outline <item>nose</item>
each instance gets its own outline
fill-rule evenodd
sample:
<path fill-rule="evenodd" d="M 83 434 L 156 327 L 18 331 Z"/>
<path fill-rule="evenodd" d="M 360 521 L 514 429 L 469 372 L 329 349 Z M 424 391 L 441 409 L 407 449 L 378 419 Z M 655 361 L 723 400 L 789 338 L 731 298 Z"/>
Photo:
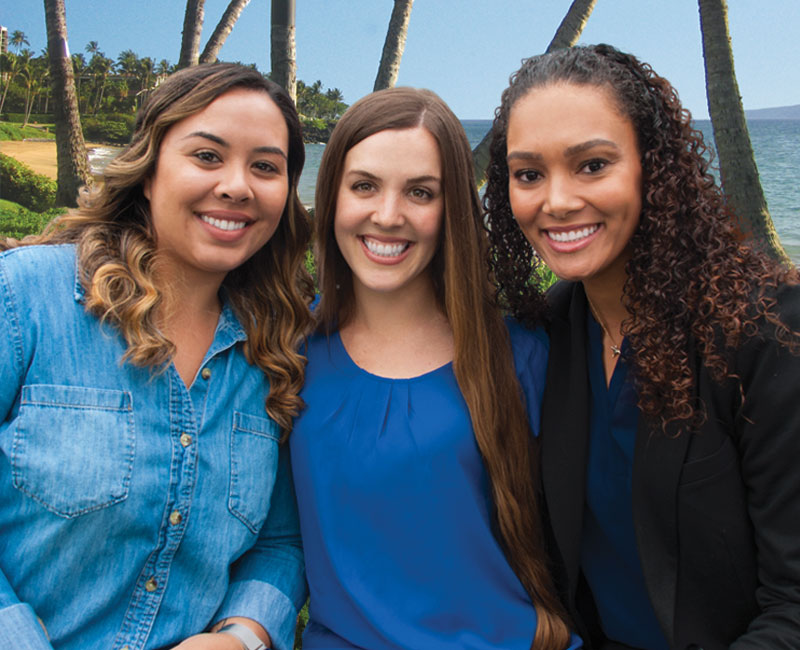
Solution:
<path fill-rule="evenodd" d="M 235 202 L 242 202 L 248 200 L 254 196 L 252 188 L 250 184 L 248 170 L 240 165 L 229 164 L 220 170 L 220 177 L 215 189 L 215 194 L 219 199 Z"/>
<path fill-rule="evenodd" d="M 371 219 L 372 223 L 380 227 L 387 229 L 400 226 L 404 222 L 403 205 L 401 197 L 397 194 L 393 192 L 385 192 L 378 200 L 371 215 Z"/>
<path fill-rule="evenodd" d="M 562 219 L 567 217 L 572 213 L 581 209 L 584 205 L 584 201 L 579 194 L 575 185 L 576 181 L 565 174 L 552 174 L 547 181 L 545 201 L 542 207 L 544 212 L 556 218 Z"/>

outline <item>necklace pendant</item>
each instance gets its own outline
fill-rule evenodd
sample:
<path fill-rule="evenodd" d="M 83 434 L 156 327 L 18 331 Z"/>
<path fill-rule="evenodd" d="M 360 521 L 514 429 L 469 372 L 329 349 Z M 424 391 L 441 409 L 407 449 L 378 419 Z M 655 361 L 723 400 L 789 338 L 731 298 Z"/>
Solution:
<path fill-rule="evenodd" d="M 621 349 L 617 346 L 612 344 L 611 346 L 610 344 L 610 348 L 612 352 L 612 356 L 615 357 L 619 356 L 621 353 Z"/>

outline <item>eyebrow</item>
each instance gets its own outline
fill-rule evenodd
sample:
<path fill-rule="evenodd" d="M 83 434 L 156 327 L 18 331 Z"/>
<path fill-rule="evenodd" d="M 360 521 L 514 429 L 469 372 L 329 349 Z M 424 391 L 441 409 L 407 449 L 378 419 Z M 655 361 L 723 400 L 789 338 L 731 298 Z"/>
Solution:
<path fill-rule="evenodd" d="M 436 182 L 441 182 L 440 178 L 434 175 L 424 175 L 407 179 L 407 183 Z M 365 170 L 353 169 L 348 171 L 346 175 L 356 175 L 365 177 L 370 180 L 379 181 L 381 178 L 372 173 Z"/>
<path fill-rule="evenodd" d="M 186 139 L 193 137 L 200 137 L 211 141 L 224 147 L 229 147 L 230 145 L 227 141 L 211 133 L 200 131 L 190 133 L 183 138 Z M 260 146 L 253 149 L 254 152 L 261 153 L 265 153 L 278 154 L 287 160 L 287 155 L 281 148 L 272 146 Z"/>
<path fill-rule="evenodd" d="M 599 146 L 604 146 L 619 150 L 620 148 L 615 142 L 601 138 L 597 138 L 588 141 L 567 147 L 564 151 L 565 156 L 570 156 L 581 153 Z M 523 151 L 512 151 L 507 156 L 507 161 L 518 159 L 528 161 L 541 161 L 544 157 L 539 153 Z"/>

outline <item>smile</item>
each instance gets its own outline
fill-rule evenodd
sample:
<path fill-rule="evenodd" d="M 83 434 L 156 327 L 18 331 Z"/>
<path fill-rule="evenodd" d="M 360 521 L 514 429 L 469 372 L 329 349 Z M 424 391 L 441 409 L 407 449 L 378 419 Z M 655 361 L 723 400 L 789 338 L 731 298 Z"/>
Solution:
<path fill-rule="evenodd" d="M 240 230 L 246 227 L 248 223 L 243 221 L 225 220 L 211 217 L 201 214 L 199 217 L 201 221 L 221 230 L 230 231 Z"/>
<path fill-rule="evenodd" d="M 363 235 L 362 240 L 367 248 L 372 254 L 383 257 L 396 257 L 405 252 L 410 245 L 410 242 L 398 243 L 382 243 L 364 236 Z"/>
<path fill-rule="evenodd" d="M 591 235 L 599 229 L 599 225 L 595 224 L 578 230 L 556 232 L 548 230 L 545 231 L 548 237 L 554 241 L 559 242 L 574 242 L 585 238 Z"/>

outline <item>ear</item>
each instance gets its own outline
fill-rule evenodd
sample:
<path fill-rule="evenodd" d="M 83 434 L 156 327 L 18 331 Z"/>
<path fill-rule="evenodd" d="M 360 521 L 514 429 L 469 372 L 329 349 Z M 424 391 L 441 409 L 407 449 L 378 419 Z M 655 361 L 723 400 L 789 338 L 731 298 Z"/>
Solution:
<path fill-rule="evenodd" d="M 145 197 L 148 201 L 151 200 L 151 194 L 152 176 L 147 176 L 142 183 L 142 187 L 143 193 Z"/>

